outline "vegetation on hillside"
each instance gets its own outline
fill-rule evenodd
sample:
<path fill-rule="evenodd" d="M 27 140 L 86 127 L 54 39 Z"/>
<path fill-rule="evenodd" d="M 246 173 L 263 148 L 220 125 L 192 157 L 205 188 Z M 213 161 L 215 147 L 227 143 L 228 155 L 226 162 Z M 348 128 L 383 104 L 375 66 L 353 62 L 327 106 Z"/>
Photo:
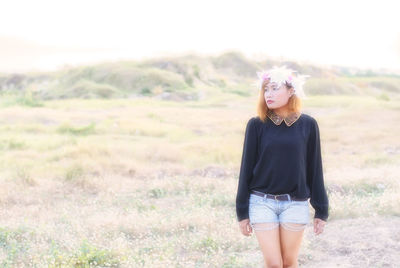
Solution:
<path fill-rule="evenodd" d="M 100 98 L 105 99 L 118 98 L 153 97 L 166 100 L 198 100 L 221 94 L 232 94 L 240 96 L 247 96 L 257 91 L 252 84 L 256 78 L 256 71 L 273 67 L 275 65 L 285 65 L 301 73 L 311 75 L 305 85 L 305 92 L 309 95 L 368 95 L 373 94 L 387 100 L 400 93 L 400 75 L 391 74 L 369 70 L 365 71 L 343 67 L 337 67 L 328 69 L 321 67 L 289 61 L 280 62 L 273 60 L 254 61 L 247 58 L 241 53 L 234 51 L 211 57 L 203 57 L 196 55 L 189 55 L 178 57 L 168 57 L 137 61 L 106 62 L 92 65 L 66 68 L 51 72 L 12 74 L 0 74 L 0 93 L 4 96 L 15 96 L 18 104 L 33 106 L 38 106 L 41 101 L 53 99 L 69 99 L 78 98 L 85 99 Z"/>

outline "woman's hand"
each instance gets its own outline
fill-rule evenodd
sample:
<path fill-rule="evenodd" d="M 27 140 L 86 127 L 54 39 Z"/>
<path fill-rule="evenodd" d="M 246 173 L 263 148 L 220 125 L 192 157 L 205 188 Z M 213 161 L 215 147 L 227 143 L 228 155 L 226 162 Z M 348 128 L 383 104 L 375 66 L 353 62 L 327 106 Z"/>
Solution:
<path fill-rule="evenodd" d="M 252 232 L 252 227 L 251 227 L 249 219 L 245 219 L 241 221 L 240 220 L 239 225 L 240 229 L 243 235 L 248 236 L 250 236 Z"/>
<path fill-rule="evenodd" d="M 327 222 L 323 220 L 318 218 L 314 218 L 314 233 L 315 231 L 316 235 L 318 235 L 323 232 L 324 227 L 326 223 Z"/>

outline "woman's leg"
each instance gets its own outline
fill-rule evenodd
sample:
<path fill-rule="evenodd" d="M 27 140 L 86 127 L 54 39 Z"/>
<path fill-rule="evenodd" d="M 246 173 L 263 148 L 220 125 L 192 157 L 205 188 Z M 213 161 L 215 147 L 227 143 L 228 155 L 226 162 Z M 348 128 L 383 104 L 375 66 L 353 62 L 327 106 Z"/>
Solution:
<path fill-rule="evenodd" d="M 253 225 L 253 230 L 255 233 L 261 249 L 263 255 L 266 268 L 282 268 L 283 264 L 281 254 L 279 232 L 279 223 L 257 223 Z"/>
<path fill-rule="evenodd" d="M 282 257 L 283 263 L 283 267 L 298 268 L 298 262 L 297 260 L 303 236 L 304 231 L 309 221 L 309 205 L 308 201 L 292 201 L 284 201 L 282 204 L 284 208 L 282 212 L 279 216 L 280 225 L 280 237 Z"/>
<path fill-rule="evenodd" d="M 304 230 L 307 224 L 285 223 L 281 223 L 280 230 L 280 240 L 283 264 L 283 268 L 298 268 L 298 255 L 303 236 Z"/>

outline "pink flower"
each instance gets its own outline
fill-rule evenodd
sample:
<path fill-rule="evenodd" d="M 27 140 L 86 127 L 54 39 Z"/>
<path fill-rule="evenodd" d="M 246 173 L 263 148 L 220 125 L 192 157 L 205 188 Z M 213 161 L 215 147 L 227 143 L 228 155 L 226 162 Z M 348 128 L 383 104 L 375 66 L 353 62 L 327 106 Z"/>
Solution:
<path fill-rule="evenodd" d="M 262 79 L 265 80 L 270 78 L 270 75 L 268 73 L 264 73 L 262 76 Z"/>

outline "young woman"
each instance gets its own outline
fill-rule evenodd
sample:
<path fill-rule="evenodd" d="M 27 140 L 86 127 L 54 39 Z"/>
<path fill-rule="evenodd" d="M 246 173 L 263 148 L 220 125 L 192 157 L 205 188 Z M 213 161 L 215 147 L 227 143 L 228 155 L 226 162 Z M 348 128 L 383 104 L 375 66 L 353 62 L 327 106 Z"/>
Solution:
<path fill-rule="evenodd" d="M 329 203 L 324 184 L 321 154 L 319 128 L 317 122 L 312 116 L 301 112 L 301 98 L 305 97 L 302 87 L 307 75 L 294 75 L 294 71 L 284 67 L 275 67 L 270 70 L 257 73 L 259 80 L 257 84 L 260 90 L 258 106 L 258 116 L 250 118 L 246 127 L 236 202 L 236 211 L 240 229 L 243 235 L 249 236 L 254 230 L 264 257 L 266 267 L 298 267 L 297 258 L 304 230 L 309 222 L 309 206 L 308 199 L 315 210 L 314 219 L 314 231 L 317 235 L 322 233 L 327 220 Z"/>

